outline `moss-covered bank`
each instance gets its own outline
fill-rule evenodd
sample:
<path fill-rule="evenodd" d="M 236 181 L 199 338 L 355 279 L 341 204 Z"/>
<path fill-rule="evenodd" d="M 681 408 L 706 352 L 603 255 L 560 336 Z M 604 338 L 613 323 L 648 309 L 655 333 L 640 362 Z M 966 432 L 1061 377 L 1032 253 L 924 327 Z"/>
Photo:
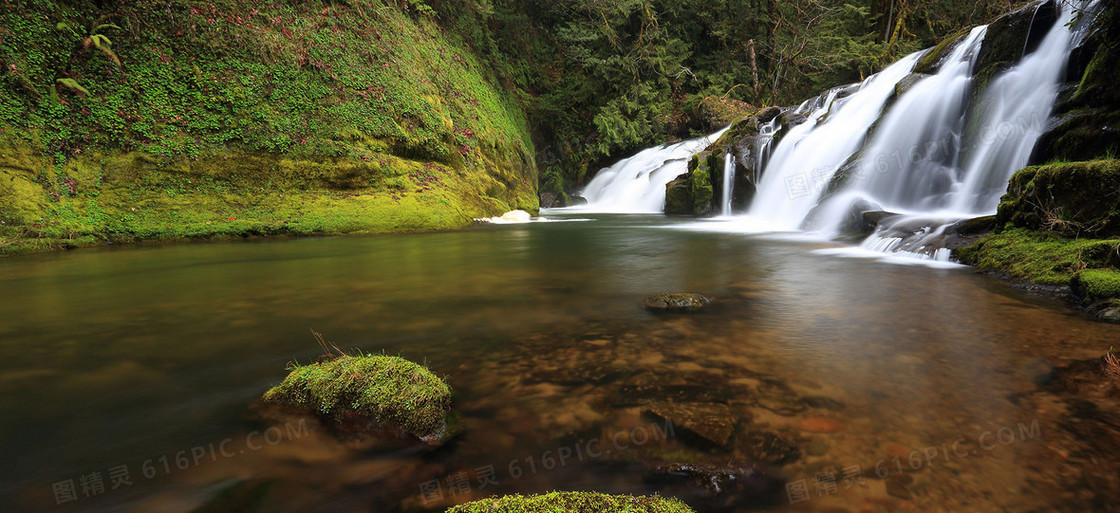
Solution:
<path fill-rule="evenodd" d="M 425 441 L 434 442 L 440 440 L 446 432 L 445 419 L 450 412 L 451 392 L 447 384 L 424 367 L 398 357 L 374 355 L 356 356 L 343 355 L 320 363 L 293 367 L 285 381 L 263 394 L 263 402 L 290 406 L 327 416 L 345 424 L 363 420 L 375 422 L 377 428 L 397 429 Z"/>
<path fill-rule="evenodd" d="M 1075 297 L 1103 318 L 1115 318 L 1115 300 L 1120 299 L 1120 161 L 1109 159 L 1085 162 L 1061 163 L 1025 168 L 1014 175 L 998 209 L 995 233 L 955 252 L 963 263 L 975 265 L 982 271 L 1005 273 L 1009 277 L 1049 286 L 1069 286 Z"/>
<path fill-rule="evenodd" d="M 475 217 L 537 207 L 534 151 L 524 114 L 462 40 L 405 4 L 372 0 L 353 2 L 278 2 L 260 5 L 244 1 L 35 2 L 6 0 L 0 3 L 0 242 L 0 252 L 12 253 L 103 242 L 279 234 L 321 234 L 441 229 L 465 226 Z"/>
<path fill-rule="evenodd" d="M 567 513 L 571 512 L 588 513 L 692 513 L 691 509 L 679 500 L 654 496 L 609 495 L 592 492 L 555 492 L 547 494 L 527 496 L 515 495 L 485 499 L 453 507 L 447 510 L 447 513 Z"/>

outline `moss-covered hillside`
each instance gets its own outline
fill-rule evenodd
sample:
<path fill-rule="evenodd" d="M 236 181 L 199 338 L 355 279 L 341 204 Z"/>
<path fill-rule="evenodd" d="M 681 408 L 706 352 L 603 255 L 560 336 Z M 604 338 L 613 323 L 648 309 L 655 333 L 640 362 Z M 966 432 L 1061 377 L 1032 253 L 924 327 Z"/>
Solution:
<path fill-rule="evenodd" d="M 420 3 L 373 0 L 256 3 L 243 0 L 79 1 L 0 0 L 0 252 L 8 253 L 102 242 L 276 234 L 307 234 L 401 231 L 460 227 L 476 217 L 537 206 L 534 152 L 523 112 L 461 38 L 441 28 Z"/>

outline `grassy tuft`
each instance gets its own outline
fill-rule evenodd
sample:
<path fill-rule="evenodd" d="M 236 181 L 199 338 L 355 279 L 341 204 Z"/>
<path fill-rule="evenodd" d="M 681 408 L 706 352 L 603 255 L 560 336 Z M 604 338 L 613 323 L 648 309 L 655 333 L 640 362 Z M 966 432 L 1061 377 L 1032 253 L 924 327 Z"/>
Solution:
<path fill-rule="evenodd" d="M 692 509 L 677 499 L 652 496 L 609 495 L 593 492 L 553 492 L 547 494 L 527 496 L 515 495 L 484 499 L 450 508 L 446 513 L 565 513 L 569 512 L 594 513 L 692 513 Z"/>
<path fill-rule="evenodd" d="M 1071 280 L 1071 286 L 1078 295 L 1090 301 L 1099 301 L 1113 299 L 1120 299 L 1120 271 L 1109 269 L 1087 269 L 1077 273 Z"/>

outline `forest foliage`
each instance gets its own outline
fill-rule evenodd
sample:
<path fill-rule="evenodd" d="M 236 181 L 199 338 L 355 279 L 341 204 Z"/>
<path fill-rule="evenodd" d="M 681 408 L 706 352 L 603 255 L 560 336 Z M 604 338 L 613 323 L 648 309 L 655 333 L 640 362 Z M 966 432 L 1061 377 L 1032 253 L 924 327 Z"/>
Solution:
<path fill-rule="evenodd" d="M 590 173 L 611 159 L 673 137 L 688 137 L 713 128 L 704 121 L 700 106 L 704 98 L 720 98 L 757 106 L 793 104 L 830 86 L 859 81 L 906 54 L 931 45 L 962 28 L 984 22 L 1014 6 L 1012 0 L 985 0 L 974 2 L 943 0 L 717 0 L 702 2 L 678 0 L 558 0 L 544 3 L 524 0 L 427 0 L 431 15 L 466 38 L 493 67 L 506 84 L 516 87 L 529 113 L 537 143 L 542 190 L 574 189 Z"/>

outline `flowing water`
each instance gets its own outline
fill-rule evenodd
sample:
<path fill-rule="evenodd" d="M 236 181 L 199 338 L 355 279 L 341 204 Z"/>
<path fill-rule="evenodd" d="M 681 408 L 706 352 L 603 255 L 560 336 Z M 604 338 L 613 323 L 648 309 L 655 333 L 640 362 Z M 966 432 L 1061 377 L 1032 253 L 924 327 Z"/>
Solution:
<path fill-rule="evenodd" d="M 937 511 L 1038 511 L 1077 507 L 1076 499 L 1095 493 L 1067 481 L 1090 468 L 1062 427 L 1072 414 L 1052 415 L 1057 399 L 1032 383 L 1042 357 L 1063 366 L 1068 360 L 1099 357 L 1120 335 L 1120 328 L 1094 322 L 1079 312 L 965 270 L 894 266 L 821 256 L 809 250 L 833 246 L 690 231 L 660 216 L 614 215 L 587 221 L 494 226 L 453 233 L 104 249 L 0 260 L 0 454 L 0 511 L 190 511 L 221 494 L 264 501 L 263 511 L 440 511 L 450 504 L 493 494 L 582 489 L 679 495 L 700 511 Z M 317 425 L 272 427 L 252 409 L 256 397 L 283 378 L 289 361 L 312 362 L 319 351 L 308 329 L 317 330 L 341 347 L 391 353 L 426 363 L 450 382 L 466 431 L 444 448 L 384 447 L 336 437 Z M 801 449 L 794 462 L 753 468 L 778 482 L 774 490 L 727 499 L 649 479 L 656 462 L 678 459 L 727 465 L 741 449 L 697 449 L 684 434 L 644 415 L 642 389 L 678 399 L 724 403 L 741 429 L 772 434 Z M 653 316 L 639 306 L 646 295 L 675 289 L 702 292 L 718 298 L 710 311 L 690 316 Z M 828 468 L 863 468 L 863 478 L 818 491 L 811 480 Z M 74 483 L 74 500 L 57 506 L 59 484 Z M 782 482 L 808 486 L 809 496 L 789 495 Z M 825 417 L 828 433 L 801 429 Z M 927 450 L 944 446 L 953 450 L 928 457 Z M 1007 443 L 992 442 L 1006 428 Z"/>
<path fill-rule="evenodd" d="M 622 213 L 649 213 L 660 212 L 664 209 L 667 183 L 687 172 L 688 160 L 718 139 L 726 130 L 726 128 L 708 136 L 647 149 L 598 172 L 581 192 L 581 196 L 588 201 L 587 205 L 577 208 L 588 211 Z"/>

